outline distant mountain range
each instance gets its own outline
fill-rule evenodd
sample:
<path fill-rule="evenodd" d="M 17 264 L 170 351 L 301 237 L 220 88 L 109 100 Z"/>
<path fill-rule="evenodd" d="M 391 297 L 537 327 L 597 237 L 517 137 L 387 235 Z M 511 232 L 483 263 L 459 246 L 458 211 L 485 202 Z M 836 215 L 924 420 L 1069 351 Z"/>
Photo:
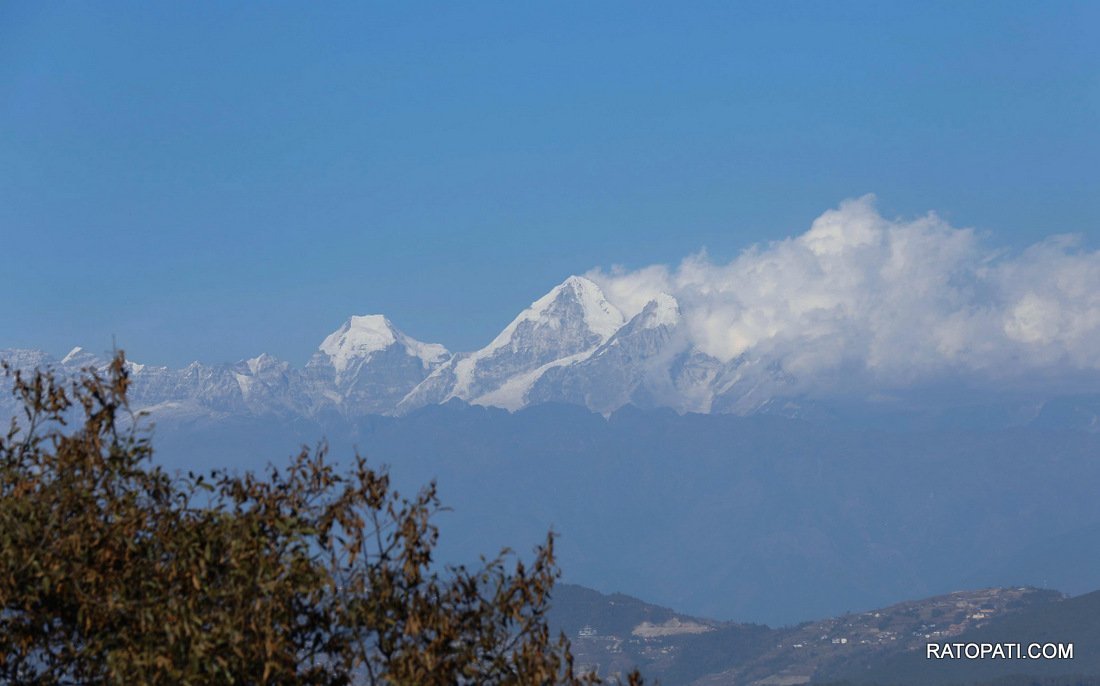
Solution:
<path fill-rule="evenodd" d="M 783 380 L 776 370 L 762 370 L 740 359 L 726 364 L 691 347 L 684 334 L 677 301 L 663 294 L 628 321 L 590 279 L 573 275 L 523 311 L 486 347 L 471 353 L 451 353 L 443 345 L 423 343 L 405 335 L 384 315 L 353 316 L 325 339 L 302 370 L 265 354 L 230 365 L 191 364 L 181 370 L 131 363 L 134 404 L 158 414 L 247 414 L 255 416 L 344 417 L 404 414 L 422 407 L 455 400 L 513 410 L 541 402 L 569 402 L 606 414 L 628 404 L 698 412 L 751 410 L 768 400 L 770 387 Z M 67 369 L 105 364 L 105 360 L 77 347 L 62 360 L 51 360 L 39 351 L 1 350 L 0 355 L 24 367 L 50 362 Z"/>
<path fill-rule="evenodd" d="M 426 406 L 456 401 L 513 411 L 543 402 L 576 404 L 606 416 L 625 405 L 698 413 L 774 413 L 811 419 L 836 412 L 841 406 L 802 394 L 797 378 L 777 360 L 745 354 L 724 362 L 694 347 L 675 297 L 661 293 L 629 320 L 607 299 L 593 280 L 573 275 L 525 309 L 486 346 L 472 353 L 452 353 L 440 344 L 423 343 L 403 333 L 384 315 L 353 316 L 323 340 L 303 369 L 265 354 L 233 364 L 193 363 L 181 369 L 130 362 L 133 406 L 159 416 L 243 416 L 345 421 L 371 415 L 403 415 Z M 0 357 L 24 368 L 49 365 L 68 371 L 106 364 L 106 358 L 77 347 L 59 361 L 38 350 L 0 350 Z M 1006 423 L 1017 424 L 1037 419 L 1051 397 L 1032 394 L 1018 397 L 979 391 L 978 406 L 998 405 Z M 942 395 L 923 403 L 916 393 L 864 398 L 855 414 L 870 415 L 944 406 Z M 1092 396 L 1083 404 L 1074 398 L 1054 407 L 1079 428 L 1100 431 L 1100 403 Z M 968 393 L 948 388 L 949 404 L 967 403 Z"/>

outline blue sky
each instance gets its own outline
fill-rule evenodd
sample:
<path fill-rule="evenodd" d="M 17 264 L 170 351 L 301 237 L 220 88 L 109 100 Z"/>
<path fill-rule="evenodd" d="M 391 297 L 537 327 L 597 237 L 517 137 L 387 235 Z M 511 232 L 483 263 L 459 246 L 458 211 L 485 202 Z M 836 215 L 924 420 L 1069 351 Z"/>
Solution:
<path fill-rule="evenodd" d="M 38 347 L 60 355 L 73 345 L 107 349 L 113 337 L 139 361 L 177 365 L 192 360 L 231 361 L 266 351 L 299 363 L 350 314 L 382 312 L 413 337 L 470 350 L 488 342 L 517 312 L 566 276 L 598 267 L 673 264 L 705 247 L 713 261 L 729 261 L 750 245 L 804 233 L 816 217 L 848 198 L 875 192 L 883 216 L 912 218 L 933 209 L 956 227 L 977 227 L 990 245 L 1017 251 L 1052 234 L 1079 233 L 1093 251 L 1100 236 L 1100 8 L 1098 3 L 500 3 L 142 3 L 26 3 L 0 4 L 0 240 L 7 283 L 0 347 Z"/>

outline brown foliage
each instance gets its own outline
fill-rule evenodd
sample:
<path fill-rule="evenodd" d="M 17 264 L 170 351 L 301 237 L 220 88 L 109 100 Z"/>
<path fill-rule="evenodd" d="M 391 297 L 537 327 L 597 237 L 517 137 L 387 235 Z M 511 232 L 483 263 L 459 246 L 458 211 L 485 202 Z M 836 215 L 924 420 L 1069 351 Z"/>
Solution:
<path fill-rule="evenodd" d="M 69 385 L 40 370 L 29 376 L 5 367 L 24 412 L 0 439 L 0 682 L 16 684 L 484 684 L 591 684 L 600 679 L 575 671 L 567 639 L 548 635 L 546 613 L 557 571 L 550 536 L 531 562 L 507 570 L 505 552 L 474 570 L 455 566 L 438 573 L 431 564 L 438 533 L 431 516 L 440 508 L 433 483 L 408 500 L 391 490 L 388 475 L 357 456 L 350 472 L 339 472 L 327 461 L 324 449 L 301 452 L 283 472 L 272 468 L 262 477 L 217 471 L 209 475 L 172 476 L 150 463 L 152 445 L 126 404 L 127 372 L 120 353 L 104 377 L 91 370 Z"/>

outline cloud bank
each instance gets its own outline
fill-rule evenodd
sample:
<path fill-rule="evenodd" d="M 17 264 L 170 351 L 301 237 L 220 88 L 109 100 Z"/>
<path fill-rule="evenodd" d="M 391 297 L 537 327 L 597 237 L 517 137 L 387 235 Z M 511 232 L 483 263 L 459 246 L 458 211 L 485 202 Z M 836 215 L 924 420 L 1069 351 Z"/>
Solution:
<path fill-rule="evenodd" d="M 1100 252 L 1084 250 L 1075 236 L 1055 236 L 1014 255 L 990 247 L 972 230 L 955 228 L 933 213 L 911 221 L 886 219 L 876 211 L 873 196 L 863 196 L 824 213 L 800 236 L 749 249 L 727 264 L 714 263 L 703 253 L 688 257 L 675 268 L 655 265 L 636 270 L 594 270 L 587 275 L 603 288 L 609 300 L 631 317 L 662 291 L 678 298 L 688 337 L 698 349 L 725 362 L 740 356 L 774 362 L 798 378 L 843 378 L 859 384 L 904 385 L 961 377 L 1013 381 L 1088 376 L 1100 371 Z"/>

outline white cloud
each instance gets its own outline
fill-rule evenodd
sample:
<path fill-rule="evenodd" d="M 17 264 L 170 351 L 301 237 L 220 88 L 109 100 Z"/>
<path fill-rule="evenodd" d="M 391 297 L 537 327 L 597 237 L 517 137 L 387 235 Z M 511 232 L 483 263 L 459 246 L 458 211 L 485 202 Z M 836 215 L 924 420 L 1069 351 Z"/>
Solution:
<path fill-rule="evenodd" d="M 676 268 L 656 265 L 633 271 L 616 268 L 589 272 L 611 301 L 631 317 L 661 291 L 678 298 L 689 337 L 699 349 L 724 361 L 740 356 L 777 362 L 796 377 L 809 378 L 841 372 L 886 385 L 907 384 L 958 373 L 1000 379 L 1042 372 L 1100 371 L 1100 253 L 1085 250 L 1071 237 L 1054 237 L 1012 256 L 986 246 L 972 230 L 954 228 L 934 213 L 909 221 L 885 219 L 876 211 L 872 195 L 844 202 L 820 216 L 805 234 L 747 250 L 727 264 L 714 263 L 704 252 L 684 259 Z"/>

